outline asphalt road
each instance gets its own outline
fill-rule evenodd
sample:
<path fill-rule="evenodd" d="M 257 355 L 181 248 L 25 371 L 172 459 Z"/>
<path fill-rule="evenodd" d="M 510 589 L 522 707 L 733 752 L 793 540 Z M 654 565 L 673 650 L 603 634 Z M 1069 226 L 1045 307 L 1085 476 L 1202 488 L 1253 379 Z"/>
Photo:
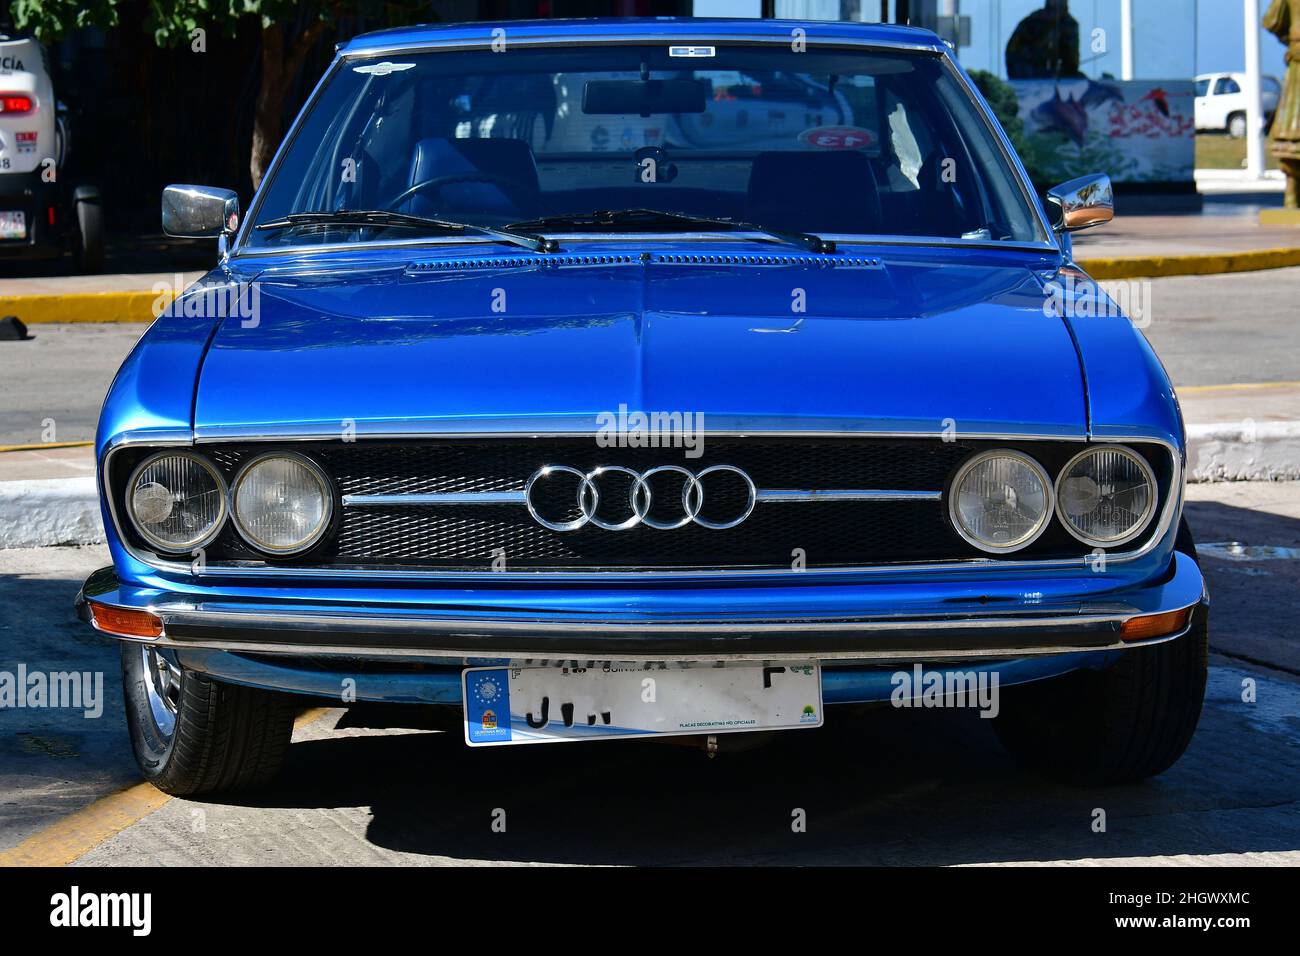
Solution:
<path fill-rule="evenodd" d="M 333 709 L 300 728 L 278 785 L 255 798 L 226 801 L 168 800 L 126 817 L 112 814 L 102 836 L 80 851 L 80 864 L 550 864 L 784 863 L 981 864 L 1037 862 L 1300 864 L 1300 562 L 1293 558 L 1242 560 L 1206 555 L 1204 564 L 1213 599 L 1211 681 L 1204 714 L 1189 751 L 1171 771 L 1146 784 L 1096 790 L 1062 788 L 1014 768 L 985 721 L 969 711 L 832 711 L 824 728 L 776 735 L 766 747 L 709 759 L 698 750 L 641 741 L 470 751 L 457 734 L 393 726 L 421 722 L 421 710 L 372 708 Z M 73 619 L 70 603 L 82 576 L 107 560 L 101 547 L 0 552 L 0 669 L 86 669 L 104 673 L 104 714 L 94 719 L 66 710 L 15 710 L 0 722 L 0 853 L 137 778 L 121 718 L 116 649 Z M 1193 486 L 1188 516 L 1200 542 L 1300 547 L 1300 482 Z M 791 832 L 794 811 L 806 813 L 807 832 Z M 505 833 L 491 827 L 497 809 L 505 812 Z M 1248 680 L 1257 688 L 1253 703 L 1241 699 Z M 1105 811 L 1105 832 L 1093 829 L 1098 809 Z"/>
<path fill-rule="evenodd" d="M 1238 383 L 1300 381 L 1300 268 L 1287 269 L 1205 276 L 1188 276 L 1149 280 L 1132 280 L 1137 283 L 1149 282 L 1150 324 L 1143 329 L 1177 386 L 1199 386 Z"/>
<path fill-rule="evenodd" d="M 1189 386 L 1300 380 L 1300 268 L 1215 276 L 1138 280 L 1134 291 L 1151 323 L 1144 329 L 1178 386 Z M 99 407 L 118 366 L 144 329 L 144 325 L 76 325 L 34 325 L 31 341 L 0 343 L 0 445 L 92 439 Z M 53 420 L 58 438 L 50 439 L 43 434 L 47 420 Z"/>
<path fill-rule="evenodd" d="M 94 438 L 100 407 L 119 366 L 148 325 L 144 324 L 79 324 L 35 325 L 29 329 L 30 338 L 22 341 L 0 341 L 0 445 L 89 440 Z"/>

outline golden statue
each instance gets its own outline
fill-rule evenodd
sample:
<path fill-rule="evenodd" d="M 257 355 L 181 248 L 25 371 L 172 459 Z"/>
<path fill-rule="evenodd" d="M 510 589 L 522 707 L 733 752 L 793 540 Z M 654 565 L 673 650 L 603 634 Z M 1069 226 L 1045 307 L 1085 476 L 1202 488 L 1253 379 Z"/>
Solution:
<path fill-rule="evenodd" d="M 1300 209 L 1300 0 L 1273 0 L 1262 21 L 1263 28 L 1287 45 L 1286 61 L 1287 69 L 1282 91 L 1276 110 L 1270 134 L 1271 150 L 1287 177 L 1284 205 L 1287 210 Z"/>

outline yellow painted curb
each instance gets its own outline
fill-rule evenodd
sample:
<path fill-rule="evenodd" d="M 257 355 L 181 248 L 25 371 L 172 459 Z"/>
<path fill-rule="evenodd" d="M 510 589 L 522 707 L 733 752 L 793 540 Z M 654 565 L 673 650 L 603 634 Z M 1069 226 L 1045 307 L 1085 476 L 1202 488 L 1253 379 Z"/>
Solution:
<path fill-rule="evenodd" d="M 1300 266 L 1300 248 L 1276 248 L 1241 252 L 1149 257 L 1126 257 L 1079 259 L 1077 264 L 1098 281 L 1137 278 L 1151 278 L 1186 275 L 1208 275 L 1274 269 Z"/>
<path fill-rule="evenodd" d="M 134 291 L 129 292 L 80 293 L 8 296 L 0 298 L 0 315 L 15 315 L 26 325 L 58 323 L 149 323 L 173 299 L 173 292 Z"/>
<path fill-rule="evenodd" d="M 172 797 L 147 783 L 138 783 L 109 795 L 57 821 L 8 850 L 0 851 L 0 867 L 41 866 L 67 866 L 92 849 L 165 805 Z M 328 713 L 330 708 L 317 707 L 307 710 L 295 720 L 294 729 L 301 729 Z"/>

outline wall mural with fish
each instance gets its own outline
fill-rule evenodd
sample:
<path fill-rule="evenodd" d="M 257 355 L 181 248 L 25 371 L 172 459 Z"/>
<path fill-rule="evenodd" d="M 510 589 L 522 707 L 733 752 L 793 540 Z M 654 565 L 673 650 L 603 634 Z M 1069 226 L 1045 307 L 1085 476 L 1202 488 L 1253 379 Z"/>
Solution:
<path fill-rule="evenodd" d="M 1016 145 L 1036 182 L 1051 184 L 1092 172 L 1106 172 L 1116 183 L 1165 183 L 1192 182 L 1194 166 L 1194 88 L 1192 80 L 1144 81 L 1076 79 L 1010 80 L 1017 102 L 1017 115 L 1024 127 Z"/>

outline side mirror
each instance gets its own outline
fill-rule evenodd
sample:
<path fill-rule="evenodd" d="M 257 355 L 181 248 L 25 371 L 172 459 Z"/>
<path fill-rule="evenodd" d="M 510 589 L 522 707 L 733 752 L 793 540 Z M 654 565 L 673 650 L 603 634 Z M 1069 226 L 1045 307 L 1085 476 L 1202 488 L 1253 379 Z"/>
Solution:
<path fill-rule="evenodd" d="M 1047 192 L 1047 205 L 1053 228 L 1059 232 L 1071 232 L 1112 221 L 1114 212 L 1113 191 L 1109 177 L 1103 174 L 1089 174 L 1054 187 Z"/>
<path fill-rule="evenodd" d="M 238 229 L 240 213 L 238 195 L 231 190 L 205 186 L 179 184 L 167 186 L 162 192 L 161 212 L 162 228 L 167 235 L 180 238 L 210 238 L 233 234 Z"/>

